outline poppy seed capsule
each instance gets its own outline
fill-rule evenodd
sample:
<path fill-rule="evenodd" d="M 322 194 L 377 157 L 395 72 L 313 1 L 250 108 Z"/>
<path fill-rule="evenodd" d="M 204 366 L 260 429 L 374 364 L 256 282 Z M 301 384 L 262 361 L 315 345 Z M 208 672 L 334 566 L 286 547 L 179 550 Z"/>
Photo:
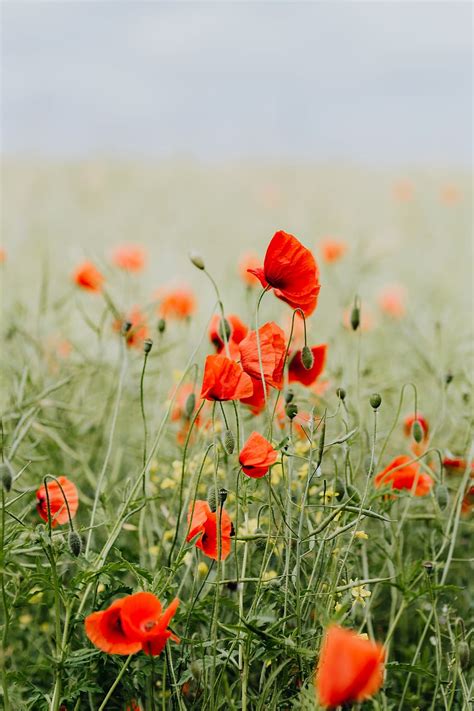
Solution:
<path fill-rule="evenodd" d="M 288 389 L 285 394 L 285 400 L 286 404 L 287 404 L 291 403 L 294 397 L 294 392 L 292 389 Z"/>
<path fill-rule="evenodd" d="M 346 391 L 344 388 L 340 387 L 338 389 L 337 387 L 336 393 L 337 397 L 342 401 L 344 401 L 346 397 Z"/>
<path fill-rule="evenodd" d="M 423 431 L 420 423 L 418 419 L 413 422 L 412 431 L 413 439 L 418 443 L 422 442 L 423 436 Z"/>
<path fill-rule="evenodd" d="M 192 249 L 189 253 L 189 257 L 192 264 L 198 268 L 198 269 L 203 270 L 205 269 L 205 265 L 203 260 L 201 256 L 197 251 L 193 250 Z"/>
<path fill-rule="evenodd" d="M 218 491 L 218 500 L 221 505 L 223 505 L 224 504 L 226 500 L 228 495 L 228 491 L 224 488 L 220 488 Z"/>
<path fill-rule="evenodd" d="M 195 395 L 194 393 L 190 393 L 187 397 L 185 403 L 184 410 L 185 416 L 189 419 L 190 419 L 195 409 L 196 399 Z"/>
<path fill-rule="evenodd" d="M 376 410 L 380 407 L 382 399 L 379 393 L 373 393 L 370 398 L 370 404 L 373 409 Z"/>
<path fill-rule="evenodd" d="M 287 417 L 291 420 L 293 420 L 296 416 L 298 412 L 298 407 L 295 403 L 291 402 L 286 404 L 285 410 Z"/>
<path fill-rule="evenodd" d="M 227 454 L 231 455 L 234 452 L 235 442 L 234 436 L 231 430 L 229 429 L 228 428 L 225 432 L 224 437 L 224 448 Z"/>
<path fill-rule="evenodd" d="M 436 489 L 436 499 L 439 506 L 443 512 L 447 507 L 449 502 L 449 492 L 446 486 L 440 484 Z"/>
<path fill-rule="evenodd" d="M 146 338 L 148 339 L 145 339 L 143 346 L 144 353 L 147 354 L 151 351 L 153 344 L 153 343 L 152 339 Z"/>
<path fill-rule="evenodd" d="M 131 330 L 132 326 L 132 325 L 131 321 L 127 320 L 124 320 L 122 324 L 121 331 L 122 335 L 125 336 Z"/>
<path fill-rule="evenodd" d="M 8 493 L 11 489 L 14 476 L 14 473 L 12 468 L 8 461 L 6 461 L 0 464 L 0 482 L 4 490 Z"/>
<path fill-rule="evenodd" d="M 160 318 L 157 324 L 157 329 L 160 334 L 164 333 L 164 332 L 166 328 L 166 322 L 164 318 Z"/>
<path fill-rule="evenodd" d="M 82 551 L 82 541 L 80 535 L 74 530 L 70 530 L 68 537 L 68 547 L 71 552 L 75 557 L 79 557 Z"/>
<path fill-rule="evenodd" d="M 360 324 L 360 308 L 356 306 L 354 306 L 351 312 L 350 322 L 352 327 L 353 331 L 357 330 Z"/>
<path fill-rule="evenodd" d="M 314 364 L 314 357 L 312 352 L 310 348 L 306 345 L 302 348 L 301 356 L 301 360 L 303 365 L 306 370 L 310 370 Z"/>

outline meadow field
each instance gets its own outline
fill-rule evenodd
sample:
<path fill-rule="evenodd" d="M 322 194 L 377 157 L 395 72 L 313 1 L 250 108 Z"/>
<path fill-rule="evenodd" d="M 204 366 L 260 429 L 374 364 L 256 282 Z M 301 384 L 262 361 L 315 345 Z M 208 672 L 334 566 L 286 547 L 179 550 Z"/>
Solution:
<path fill-rule="evenodd" d="M 379 710 L 462 711 L 473 707 L 472 638 L 474 578 L 473 536 L 472 176 L 441 169 L 394 171 L 346 166 L 249 162 L 202 165 L 185 157 L 168 162 L 4 160 L 3 167 L 1 282 L 1 544 L 2 700 L 5 711 L 165 710 L 373 708 Z M 318 304 L 308 293 L 313 254 L 317 263 Z M 264 265 L 267 288 L 245 270 Z M 281 278 L 272 285 L 271 260 L 280 261 Z M 293 282 L 293 298 L 284 298 L 287 278 Z M 283 252 L 297 250 L 287 263 Z"/>

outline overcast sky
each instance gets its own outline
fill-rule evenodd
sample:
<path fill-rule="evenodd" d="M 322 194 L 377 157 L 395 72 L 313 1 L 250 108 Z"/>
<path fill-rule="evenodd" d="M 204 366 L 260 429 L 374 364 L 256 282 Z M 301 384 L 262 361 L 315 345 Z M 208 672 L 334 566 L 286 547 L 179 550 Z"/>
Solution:
<path fill-rule="evenodd" d="M 397 163 L 470 165 L 472 157 L 472 2 L 239 2 L 88 2 L 8 2 L 2 1 L 3 28 L 2 152 L 70 156 L 97 154 L 136 156 L 192 155 L 204 160 L 255 157 L 287 157 L 320 161 L 340 159 L 373 164 Z"/>

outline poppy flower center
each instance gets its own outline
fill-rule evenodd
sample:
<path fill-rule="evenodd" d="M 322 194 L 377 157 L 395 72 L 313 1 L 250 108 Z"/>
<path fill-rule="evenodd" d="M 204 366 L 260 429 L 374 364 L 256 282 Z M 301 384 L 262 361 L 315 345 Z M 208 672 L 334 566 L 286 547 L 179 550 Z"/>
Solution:
<path fill-rule="evenodd" d="M 145 631 L 149 632 L 150 631 L 156 626 L 157 622 L 154 620 L 148 620 L 144 625 L 144 627 Z"/>

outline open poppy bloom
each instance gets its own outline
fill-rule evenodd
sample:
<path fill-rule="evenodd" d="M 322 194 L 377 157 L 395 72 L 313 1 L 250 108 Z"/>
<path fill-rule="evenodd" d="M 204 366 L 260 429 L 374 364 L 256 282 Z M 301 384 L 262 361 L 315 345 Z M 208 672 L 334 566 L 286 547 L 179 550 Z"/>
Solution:
<path fill-rule="evenodd" d="M 474 513 L 474 485 L 469 485 L 466 490 L 462 502 L 461 509 L 461 513 L 465 515 Z"/>
<path fill-rule="evenodd" d="M 201 393 L 201 397 L 208 400 L 224 401 L 229 400 L 238 400 L 242 398 L 250 397 L 253 393 L 253 385 L 250 376 L 245 373 L 240 365 L 223 355 L 209 355 L 206 359 Z"/>
<path fill-rule="evenodd" d="M 331 625 L 327 630 L 323 639 L 315 681 L 315 685 L 320 704 L 326 708 L 332 708 L 350 702 L 360 702 L 369 698 L 378 691 L 383 681 L 385 651 L 381 644 L 371 641 L 359 635 L 352 630 L 343 628 L 337 625 Z"/>
<path fill-rule="evenodd" d="M 253 432 L 248 439 L 241 451 L 239 457 L 239 463 L 241 464 L 243 472 L 250 477 L 255 478 L 262 478 L 268 471 L 270 466 L 274 464 L 278 456 L 278 452 L 274 449 L 269 441 L 257 432 Z"/>
<path fill-rule="evenodd" d="M 406 313 L 406 289 L 401 285 L 396 284 L 383 288 L 378 295 L 379 308 L 392 318 L 399 319 L 404 317 Z"/>
<path fill-rule="evenodd" d="M 119 245 L 114 251 L 112 255 L 112 260 L 116 266 L 124 270 L 132 272 L 139 272 L 144 268 L 146 252 L 142 247 L 135 245 Z"/>
<path fill-rule="evenodd" d="M 328 238 L 321 242 L 320 247 L 322 256 L 325 262 L 330 263 L 336 262 L 343 257 L 347 250 L 347 245 L 344 241 Z"/>
<path fill-rule="evenodd" d="M 257 415 L 261 413 L 264 409 L 269 390 L 269 386 L 265 383 L 265 393 L 261 377 L 255 378 L 251 376 L 253 391 L 252 396 L 240 399 L 241 402 L 249 407 L 252 414 Z"/>
<path fill-rule="evenodd" d="M 176 597 L 163 612 L 160 601 L 150 592 L 140 592 L 122 598 L 114 602 L 105 610 L 92 613 L 85 620 L 85 630 L 88 637 L 93 644 L 104 652 L 111 654 L 128 655 L 143 650 L 146 654 L 155 656 L 160 654 L 169 638 L 179 643 L 179 639 L 167 628 L 179 605 L 179 601 Z"/>
<path fill-rule="evenodd" d="M 254 270 L 261 267 L 261 261 L 258 255 L 254 252 L 247 252 L 241 256 L 238 266 L 238 272 L 241 278 L 248 287 L 253 287 L 259 284 L 259 279 L 249 270 Z"/>
<path fill-rule="evenodd" d="M 43 484 L 36 492 L 37 504 L 37 510 L 42 519 L 48 523 L 48 498 L 49 500 L 49 512 L 52 527 L 64 524 L 69 521 L 68 510 L 66 504 L 66 500 L 68 505 L 71 518 L 74 518 L 77 512 L 79 504 L 78 492 L 76 487 L 66 476 L 61 476 L 54 480 L 48 480 L 46 488 Z"/>
<path fill-rule="evenodd" d="M 195 296 L 191 289 L 184 287 L 178 288 L 161 289 L 155 294 L 160 301 L 158 312 L 160 316 L 166 319 L 173 318 L 179 320 L 183 320 L 188 318 L 196 312 L 196 301 Z"/>
<path fill-rule="evenodd" d="M 432 478 L 427 474 L 421 471 L 417 463 L 411 461 L 410 456 L 402 455 L 394 458 L 387 467 L 376 475 L 374 481 L 376 488 L 391 484 L 391 488 L 398 490 L 407 489 L 411 491 L 417 496 L 423 496 L 429 493 L 434 483 Z"/>
<path fill-rule="evenodd" d="M 190 503 L 188 514 L 189 533 L 186 539 L 189 542 L 198 535 L 195 545 L 199 548 L 209 557 L 215 560 L 218 560 L 218 519 L 221 523 L 220 548 L 220 559 L 225 560 L 230 553 L 231 548 L 232 523 L 225 509 L 218 508 L 217 512 L 212 512 L 207 501 L 201 500 L 197 500 Z"/>
<path fill-rule="evenodd" d="M 464 459 L 460 457 L 444 457 L 442 462 L 445 469 L 452 473 L 457 474 L 461 474 L 465 472 L 468 466 L 468 462 Z M 474 462 L 471 462 L 471 476 L 474 476 Z"/>
<path fill-rule="evenodd" d="M 126 320 L 130 322 L 131 326 L 124 337 L 128 347 L 141 348 L 143 345 L 145 339 L 149 337 L 149 329 L 147 323 L 146 316 L 142 313 L 138 307 L 134 307 L 126 316 Z M 122 328 L 123 322 L 121 319 L 114 322 L 113 327 L 116 332 L 120 332 Z"/>
<path fill-rule="evenodd" d="M 104 277 L 91 261 L 86 261 L 77 267 L 73 274 L 73 279 L 77 286 L 86 290 L 94 292 L 100 292 L 104 281 L 105 281 Z"/>
<path fill-rule="evenodd" d="M 417 413 L 416 417 L 412 414 L 406 416 L 403 423 L 403 428 L 405 436 L 409 437 L 412 433 L 412 429 L 415 421 L 418 421 L 422 431 L 424 440 L 428 439 L 429 433 L 429 424 L 427 420 L 424 416 L 419 413 Z"/>
<path fill-rule="evenodd" d="M 312 385 L 317 379 L 324 369 L 327 349 L 326 343 L 321 345 L 311 347 L 314 361 L 312 367 L 308 370 L 305 369 L 301 358 L 302 354 L 301 350 L 296 351 L 289 361 L 288 376 L 289 382 L 299 382 L 306 386 Z"/>
<path fill-rule="evenodd" d="M 262 370 L 261 371 L 256 331 L 251 331 L 239 344 L 241 363 L 243 370 L 254 379 L 262 378 L 262 372 L 267 385 L 280 389 L 283 387 L 283 373 L 286 350 L 284 331 L 275 322 L 270 322 L 259 328 L 260 353 Z"/>
<path fill-rule="evenodd" d="M 228 333 L 227 340 L 231 357 L 237 359 L 239 355 L 238 345 L 247 334 L 248 330 L 247 326 L 243 323 L 239 317 L 233 314 L 229 314 L 225 319 L 230 329 L 230 333 Z M 216 348 L 217 353 L 225 353 L 225 345 L 222 318 L 219 314 L 215 314 L 211 320 L 209 328 L 209 338 Z"/>
<path fill-rule="evenodd" d="M 320 288 L 319 279 L 319 271 L 312 253 L 299 242 L 297 238 L 283 231 L 277 231 L 271 240 L 266 252 L 263 268 L 250 268 L 249 272 L 257 276 L 261 283 L 263 288 L 272 287 L 276 296 L 287 303 L 293 308 L 301 308 L 305 316 L 309 316 L 316 308 Z"/>

